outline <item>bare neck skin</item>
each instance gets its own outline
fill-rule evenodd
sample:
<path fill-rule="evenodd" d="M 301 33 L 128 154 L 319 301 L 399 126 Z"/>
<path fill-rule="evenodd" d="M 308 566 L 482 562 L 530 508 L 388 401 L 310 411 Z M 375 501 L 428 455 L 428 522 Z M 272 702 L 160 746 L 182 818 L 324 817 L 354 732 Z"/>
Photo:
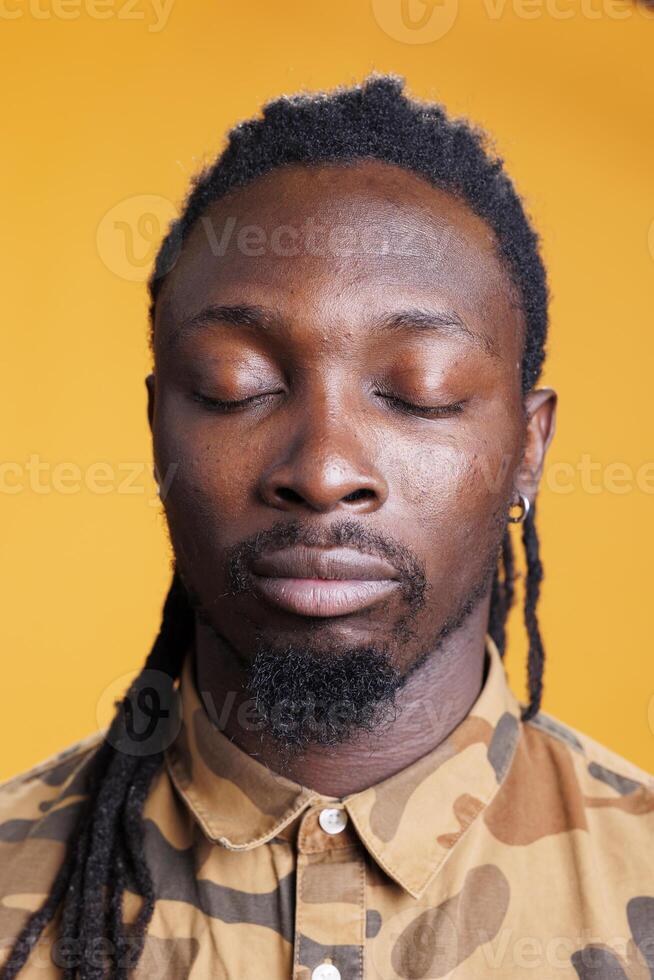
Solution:
<path fill-rule="evenodd" d="M 488 619 L 488 599 L 480 603 L 461 628 L 445 640 L 436 653 L 411 675 L 397 696 L 398 715 L 378 736 L 365 734 L 354 740 L 332 747 L 314 746 L 290 763 L 282 762 L 273 741 L 242 723 L 246 708 L 239 713 L 239 708 L 249 697 L 242 687 L 246 667 L 229 652 L 204 625 L 198 624 L 196 632 L 196 684 L 202 700 L 214 720 L 218 718 L 225 735 L 243 750 L 269 768 L 323 795 L 340 798 L 365 789 L 400 771 L 438 746 L 464 718 L 479 695 L 484 679 L 486 626 Z"/>

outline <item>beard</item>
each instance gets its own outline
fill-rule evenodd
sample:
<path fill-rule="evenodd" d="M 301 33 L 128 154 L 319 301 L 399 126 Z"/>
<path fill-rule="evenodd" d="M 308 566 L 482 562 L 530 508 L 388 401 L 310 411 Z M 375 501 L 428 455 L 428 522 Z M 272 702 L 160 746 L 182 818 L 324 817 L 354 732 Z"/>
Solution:
<path fill-rule="evenodd" d="M 409 678 L 439 649 L 446 637 L 461 627 L 490 588 L 489 576 L 485 575 L 484 580 L 474 587 L 454 616 L 447 621 L 415 661 L 403 673 L 398 669 L 389 648 L 381 645 L 358 646 L 339 651 L 337 655 L 317 656 L 305 646 L 281 645 L 259 640 L 246 675 L 245 686 L 256 707 L 261 730 L 275 741 L 281 755 L 288 760 L 301 754 L 312 745 L 332 746 L 349 741 L 365 733 L 381 737 L 398 716 L 397 695 Z"/>
<path fill-rule="evenodd" d="M 398 715 L 397 695 L 409 679 L 441 646 L 446 638 L 461 628 L 490 589 L 497 566 L 504 527 L 498 525 L 494 542 L 476 582 L 408 668 L 400 672 L 392 650 L 414 636 L 410 623 L 423 604 L 428 586 L 422 566 L 411 552 L 376 536 L 356 522 L 346 520 L 330 526 L 327 539 L 322 531 L 296 523 L 280 523 L 231 549 L 227 564 L 232 596 L 250 591 L 248 560 L 264 550 L 274 550 L 299 541 L 304 544 L 350 545 L 386 557 L 400 572 L 406 614 L 398 618 L 386 642 L 326 649 L 324 643 L 279 643 L 258 633 L 245 670 L 244 688 L 253 705 L 260 737 L 272 739 L 282 761 L 299 757 L 311 746 L 334 746 L 367 733 L 381 736 Z M 241 661 L 190 584 L 179 559 L 175 565 L 199 620 L 213 633 L 219 648 L 228 649 Z"/>

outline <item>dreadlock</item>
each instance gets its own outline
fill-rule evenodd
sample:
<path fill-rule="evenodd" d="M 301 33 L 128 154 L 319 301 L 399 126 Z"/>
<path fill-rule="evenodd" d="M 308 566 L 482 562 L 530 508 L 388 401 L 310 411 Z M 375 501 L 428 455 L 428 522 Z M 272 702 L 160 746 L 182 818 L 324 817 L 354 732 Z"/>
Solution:
<path fill-rule="evenodd" d="M 502 260 L 518 296 L 526 327 L 522 364 L 523 396 L 537 382 L 545 355 L 548 290 L 536 234 L 500 158 L 490 151 L 486 137 L 464 120 L 451 120 L 441 106 L 406 97 L 401 77 L 373 74 L 361 84 L 329 92 L 281 97 L 264 105 L 261 117 L 242 122 L 229 132 L 227 145 L 214 163 L 195 176 L 180 215 L 171 225 L 157 255 L 149 285 L 152 346 L 156 299 L 193 226 L 213 202 L 261 175 L 288 164 L 346 163 L 373 157 L 415 173 L 462 200 L 492 228 Z M 64 980 L 101 980 L 106 974 L 125 979 L 141 955 L 155 900 L 152 878 L 144 856 L 143 809 L 153 777 L 163 764 L 163 751 L 136 756 L 117 749 L 142 673 L 116 703 L 116 713 L 102 743 L 87 764 L 88 793 L 64 859 L 43 906 L 32 914 L 18 937 L 2 972 L 3 980 L 16 977 L 45 927 L 60 912 L 59 939 L 80 953 L 78 961 L 64 968 Z M 524 615 L 528 639 L 528 702 L 521 715 L 526 721 L 540 710 L 544 653 L 536 614 L 542 573 L 533 505 L 521 527 L 525 554 Z M 161 671 L 173 685 L 180 675 L 183 659 L 193 636 L 193 612 L 186 592 L 176 571 L 164 607 L 161 628 L 143 669 Z M 507 527 L 492 585 L 488 630 L 503 657 L 506 647 L 506 620 L 514 598 L 515 568 L 511 539 Z M 127 927 L 122 914 L 123 895 L 128 887 L 143 898 L 136 920 Z M 104 939 L 107 959 L 101 964 L 87 952 L 98 939 Z M 129 944 L 129 964 L 123 953 Z"/>

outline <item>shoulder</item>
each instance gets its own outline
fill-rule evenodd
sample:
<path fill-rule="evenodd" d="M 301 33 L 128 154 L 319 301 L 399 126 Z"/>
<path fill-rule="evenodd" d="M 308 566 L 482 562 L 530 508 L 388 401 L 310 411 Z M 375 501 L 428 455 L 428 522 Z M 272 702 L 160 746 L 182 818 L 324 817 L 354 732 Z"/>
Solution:
<path fill-rule="evenodd" d="M 544 847 L 550 848 L 550 861 L 557 857 L 565 863 L 573 853 L 579 868 L 599 867 L 607 881 L 621 882 L 636 895 L 645 887 L 644 879 L 651 881 L 654 870 L 654 779 L 651 774 L 590 736 L 548 713 L 542 711 L 521 726 L 521 734 L 501 789 L 490 803 L 484 821 L 496 839 L 507 845 L 533 847 L 538 855 Z"/>
<path fill-rule="evenodd" d="M 654 795 L 654 775 L 643 769 L 599 741 L 548 713 L 541 711 L 525 724 L 526 740 L 543 745 L 551 753 L 559 755 L 563 748 L 580 762 L 580 772 L 584 774 L 584 787 L 599 789 L 597 783 L 607 786 L 622 796 L 640 788 L 647 795 Z"/>
<path fill-rule="evenodd" d="M 574 828 L 588 834 L 599 853 L 620 848 L 625 857 L 629 853 L 639 860 L 643 848 L 654 856 L 654 776 L 596 739 L 548 713 L 541 712 L 524 725 L 519 767 L 543 809 L 560 829 L 570 830 Z"/>
<path fill-rule="evenodd" d="M 42 760 L 29 769 L 18 774 L 0 784 L 0 847 L 46 838 L 53 840 L 63 840 L 66 835 L 66 830 L 86 793 L 86 777 L 89 763 L 103 741 L 105 730 L 100 730 L 62 749 Z"/>
<path fill-rule="evenodd" d="M 34 766 L 0 782 L 0 808 L 4 807 L 23 788 L 36 784 L 40 781 L 52 786 L 59 787 L 83 759 L 96 750 L 103 738 L 105 733 L 104 729 L 95 732 L 59 750 L 38 762 Z"/>
<path fill-rule="evenodd" d="M 80 810 L 88 794 L 88 780 L 89 764 L 103 741 L 105 733 L 102 729 L 60 750 L 26 770 L 0 784 L 0 949 L 8 948 L 24 926 L 31 912 L 37 909 L 48 894 L 66 853 L 66 848 L 75 831 Z"/>

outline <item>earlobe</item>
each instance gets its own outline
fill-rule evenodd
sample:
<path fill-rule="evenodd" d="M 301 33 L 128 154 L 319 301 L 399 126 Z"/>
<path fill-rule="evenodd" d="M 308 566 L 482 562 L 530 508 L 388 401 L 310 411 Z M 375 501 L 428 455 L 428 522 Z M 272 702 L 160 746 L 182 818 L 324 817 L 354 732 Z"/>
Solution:
<path fill-rule="evenodd" d="M 520 506 L 520 511 L 517 515 L 509 514 L 508 519 L 509 523 L 524 523 L 531 508 L 531 503 L 528 496 L 520 491 L 518 491 L 518 500 L 511 503 L 511 507 L 516 506 Z"/>
<path fill-rule="evenodd" d="M 148 422 L 151 432 L 153 427 L 155 393 L 155 377 L 153 373 L 151 373 L 145 378 L 145 382 L 147 390 L 147 410 Z"/>

